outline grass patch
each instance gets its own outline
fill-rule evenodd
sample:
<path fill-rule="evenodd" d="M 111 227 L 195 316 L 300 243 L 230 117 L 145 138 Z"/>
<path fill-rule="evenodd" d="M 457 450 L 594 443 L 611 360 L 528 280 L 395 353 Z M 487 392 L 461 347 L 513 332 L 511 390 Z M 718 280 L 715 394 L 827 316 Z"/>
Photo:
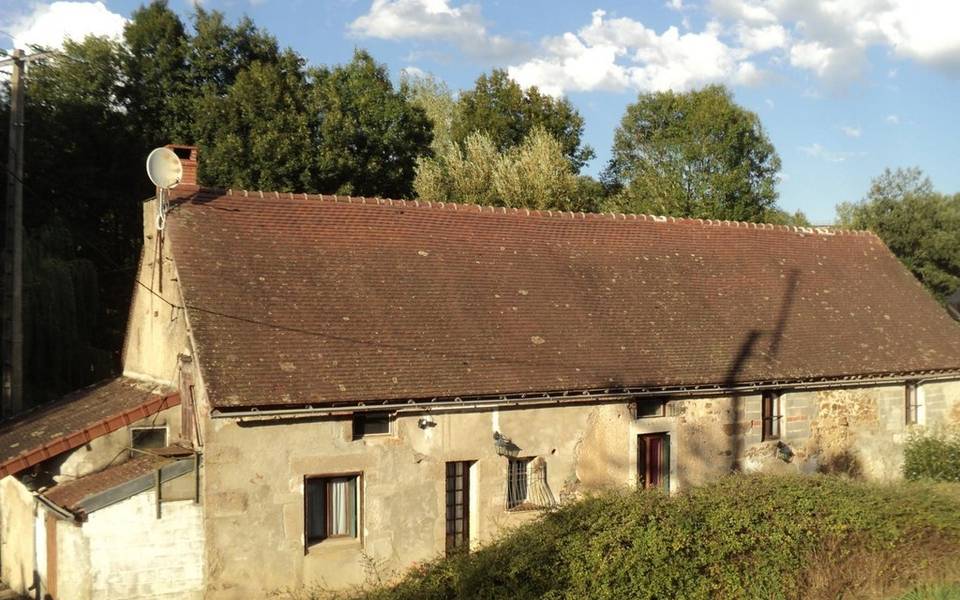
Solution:
<path fill-rule="evenodd" d="M 893 598 L 923 583 L 960 583 L 960 485 L 927 483 L 867 484 L 826 476 L 798 477 L 730 475 L 711 485 L 670 497 L 655 492 L 605 493 L 562 508 L 514 530 L 495 542 L 473 553 L 435 561 L 410 572 L 392 586 L 380 585 L 330 597 L 370 600 L 522 599 L 725 598 Z"/>

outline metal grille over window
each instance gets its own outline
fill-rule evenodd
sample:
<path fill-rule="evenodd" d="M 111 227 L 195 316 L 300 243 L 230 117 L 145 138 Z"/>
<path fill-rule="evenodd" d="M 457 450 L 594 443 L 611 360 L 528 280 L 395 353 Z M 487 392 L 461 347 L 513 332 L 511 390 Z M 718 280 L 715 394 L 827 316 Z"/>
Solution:
<path fill-rule="evenodd" d="M 549 508 L 556 506 L 556 500 L 549 487 L 547 480 L 546 461 L 541 457 L 531 458 L 522 458 L 510 459 L 508 465 L 507 497 L 506 508 L 519 510 Z"/>

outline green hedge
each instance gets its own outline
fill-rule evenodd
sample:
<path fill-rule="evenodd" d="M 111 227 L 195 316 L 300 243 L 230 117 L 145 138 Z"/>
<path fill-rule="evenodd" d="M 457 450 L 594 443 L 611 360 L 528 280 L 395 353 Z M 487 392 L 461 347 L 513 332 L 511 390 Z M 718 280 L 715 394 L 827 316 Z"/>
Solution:
<path fill-rule="evenodd" d="M 811 564 L 832 570 L 847 557 L 911 555 L 911 564 L 930 560 L 921 555 L 924 546 L 940 557 L 960 552 L 960 493 L 952 486 L 916 483 L 870 485 L 823 476 L 787 477 L 732 475 L 712 485 L 671 497 L 652 492 L 610 493 L 572 504 L 516 529 L 497 542 L 468 555 L 455 556 L 418 567 L 392 588 L 374 588 L 356 597 L 372 600 L 507 598 L 514 600 L 530 599 L 711 598 L 802 598 Z"/>
<path fill-rule="evenodd" d="M 904 477 L 909 480 L 924 480 L 960 482 L 960 429 L 939 429 L 931 431 L 918 431 L 911 434 L 905 447 L 904 456 Z"/>

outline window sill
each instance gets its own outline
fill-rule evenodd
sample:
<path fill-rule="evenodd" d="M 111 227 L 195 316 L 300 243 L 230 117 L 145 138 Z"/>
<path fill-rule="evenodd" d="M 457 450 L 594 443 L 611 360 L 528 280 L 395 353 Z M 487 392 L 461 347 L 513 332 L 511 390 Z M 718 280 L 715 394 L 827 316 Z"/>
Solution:
<path fill-rule="evenodd" d="M 361 549 L 363 546 L 361 539 L 357 537 L 351 537 L 344 536 L 340 537 L 333 537 L 310 543 L 306 549 L 306 554 L 318 553 L 330 550 L 337 550 L 354 548 Z"/>

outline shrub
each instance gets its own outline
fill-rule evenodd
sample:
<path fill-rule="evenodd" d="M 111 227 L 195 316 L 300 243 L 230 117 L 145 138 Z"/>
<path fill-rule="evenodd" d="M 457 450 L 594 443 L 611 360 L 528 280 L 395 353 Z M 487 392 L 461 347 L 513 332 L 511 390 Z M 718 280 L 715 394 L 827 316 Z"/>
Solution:
<path fill-rule="evenodd" d="M 904 477 L 909 480 L 916 480 L 927 479 L 935 481 L 943 481 L 960 482 L 960 429 L 919 430 L 911 433 L 906 445 L 904 453 Z"/>
<path fill-rule="evenodd" d="M 952 485 L 920 483 L 873 485 L 824 476 L 796 477 L 731 475 L 714 484 L 670 497 L 655 492 L 607 493 L 572 504 L 512 531 L 499 541 L 470 554 L 441 559 L 413 571 L 392 587 L 378 587 L 356 597 L 371 600 L 510 598 L 514 599 L 645 598 L 811 598 L 864 597 L 907 591 L 931 572 L 957 573 L 960 564 L 960 492 Z M 911 561 L 895 560 L 909 554 Z"/>

